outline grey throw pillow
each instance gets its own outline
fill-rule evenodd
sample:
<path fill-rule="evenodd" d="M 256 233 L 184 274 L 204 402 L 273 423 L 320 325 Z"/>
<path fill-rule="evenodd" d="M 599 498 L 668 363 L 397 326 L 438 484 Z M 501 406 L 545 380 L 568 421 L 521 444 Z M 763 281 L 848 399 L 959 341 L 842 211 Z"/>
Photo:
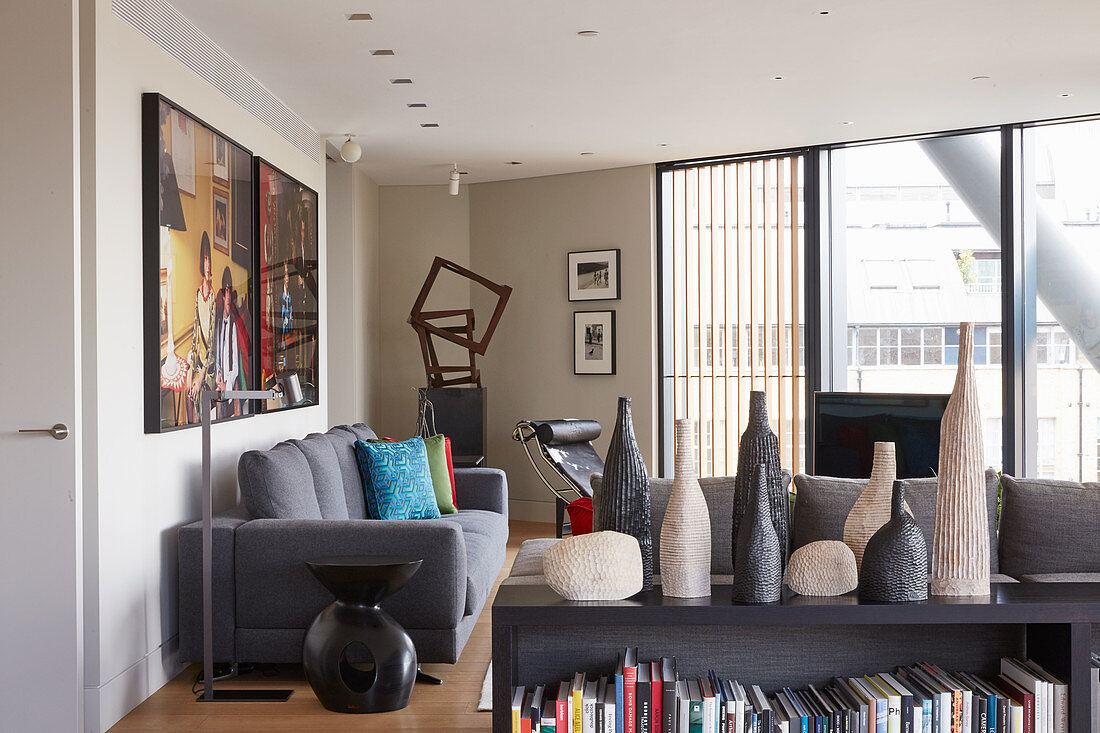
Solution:
<path fill-rule="evenodd" d="M 1093 544 L 1100 529 L 1100 484 L 1063 481 L 1048 479 L 1020 479 L 1004 474 L 1002 478 L 1002 504 L 1000 526 L 1000 552 L 1003 572 L 1014 577 L 1058 573 L 1087 573 L 1100 571 L 1100 560 Z"/>

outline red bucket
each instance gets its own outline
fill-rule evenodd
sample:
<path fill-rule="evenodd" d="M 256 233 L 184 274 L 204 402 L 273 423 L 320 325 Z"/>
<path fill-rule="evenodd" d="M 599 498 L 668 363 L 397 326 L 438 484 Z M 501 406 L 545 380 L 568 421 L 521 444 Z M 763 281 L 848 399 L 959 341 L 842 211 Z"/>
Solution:
<path fill-rule="evenodd" d="M 592 499 L 587 497 L 583 497 L 575 500 L 567 505 L 566 509 L 569 515 L 572 535 L 578 535 L 592 533 L 593 507 Z"/>

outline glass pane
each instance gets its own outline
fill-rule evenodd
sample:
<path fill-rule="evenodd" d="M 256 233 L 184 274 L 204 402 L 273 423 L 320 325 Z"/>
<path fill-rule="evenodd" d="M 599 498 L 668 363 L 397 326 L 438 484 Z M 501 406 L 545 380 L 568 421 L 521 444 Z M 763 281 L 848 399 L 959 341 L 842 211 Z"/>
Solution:
<path fill-rule="evenodd" d="M 845 276 L 844 311 L 847 329 L 858 329 L 858 357 L 847 368 L 847 384 L 833 387 L 855 391 L 891 393 L 951 393 L 955 378 L 958 355 L 958 326 L 961 321 L 975 322 L 979 404 L 983 421 L 1001 421 L 1003 378 L 998 353 L 990 348 L 989 328 L 1001 328 L 1000 234 L 999 229 L 1000 136 L 994 132 L 918 141 L 893 142 L 849 148 L 834 154 L 834 175 L 842 180 L 847 194 L 833 205 L 842 207 L 844 267 Z M 993 467 L 1000 468 L 999 444 L 989 446 L 985 456 Z M 972 175 L 975 160 L 983 160 L 982 175 Z M 950 181 L 974 188 L 957 190 Z"/>
<path fill-rule="evenodd" d="M 1037 272 L 1036 333 L 1034 348 L 1036 368 L 1034 377 L 1037 409 L 1036 421 L 1027 427 L 1037 449 L 1036 475 L 1079 481 L 1095 481 L 1100 464 L 1100 306 L 1100 290 L 1096 286 L 1096 265 L 1100 251 L 1100 121 L 1085 121 L 1037 127 L 1027 131 L 1026 143 L 1032 145 L 1035 163 L 1035 243 Z"/>

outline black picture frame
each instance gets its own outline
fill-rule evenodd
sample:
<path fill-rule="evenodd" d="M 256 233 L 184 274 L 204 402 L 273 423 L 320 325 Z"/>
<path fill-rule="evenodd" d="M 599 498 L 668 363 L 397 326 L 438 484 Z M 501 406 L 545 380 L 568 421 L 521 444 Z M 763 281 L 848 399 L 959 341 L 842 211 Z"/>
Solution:
<path fill-rule="evenodd" d="M 257 355 L 261 389 L 276 388 L 278 378 L 288 371 L 298 373 L 304 397 L 298 404 L 285 405 L 279 399 L 262 402 L 261 411 L 265 413 L 318 405 L 322 373 L 320 338 L 320 315 L 323 299 L 319 286 L 319 194 L 262 157 L 253 156 L 254 197 L 253 201 L 255 246 L 253 259 L 257 285 Z"/>
<path fill-rule="evenodd" d="M 573 313 L 574 375 L 615 375 L 617 370 L 616 355 L 616 312 L 612 310 L 594 310 L 592 311 L 577 311 Z"/>
<path fill-rule="evenodd" d="M 233 296 L 230 321 L 238 346 L 230 363 L 235 359 L 238 376 L 228 388 L 252 389 L 257 370 L 254 311 L 252 305 L 255 278 L 254 261 L 250 254 L 244 263 L 212 246 L 213 192 L 215 185 L 212 173 L 201 165 L 201 150 L 213 151 L 212 139 L 220 137 L 239 158 L 250 163 L 229 176 L 230 201 L 238 188 L 246 188 L 246 200 L 253 200 L 253 174 L 250 151 L 181 106 L 156 91 L 142 94 L 141 111 L 143 334 L 143 392 L 145 433 L 169 432 L 198 425 L 198 412 L 188 394 L 187 369 L 195 352 L 183 345 L 194 335 L 203 275 L 182 272 L 184 260 L 202 260 L 204 234 L 210 242 L 210 290 L 214 292 L 213 313 L 218 313 L 221 284 L 227 272 Z M 186 138 L 195 149 L 195 193 L 180 195 L 170 148 L 172 122 L 180 117 L 194 123 Z M 213 417 L 216 422 L 246 418 L 254 412 L 250 401 L 237 401 L 221 406 Z M 199 284 L 190 302 L 174 290 L 180 283 L 196 279 Z M 180 323 L 186 321 L 185 313 L 194 313 L 190 335 L 177 333 Z M 214 346 L 212 330 L 206 352 Z M 172 261 L 181 271 L 173 272 Z M 238 342 L 244 337 L 244 349 Z M 251 238 L 251 228 L 244 234 Z"/>
<path fill-rule="evenodd" d="M 571 302 L 619 300 L 621 296 L 621 249 L 616 249 L 576 251 L 567 253 L 567 298 Z"/>

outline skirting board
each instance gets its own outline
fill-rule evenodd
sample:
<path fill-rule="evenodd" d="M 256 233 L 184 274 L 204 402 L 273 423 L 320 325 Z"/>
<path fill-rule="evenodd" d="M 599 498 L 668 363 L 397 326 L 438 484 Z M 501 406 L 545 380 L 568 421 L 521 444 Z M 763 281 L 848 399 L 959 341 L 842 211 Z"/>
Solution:
<path fill-rule="evenodd" d="M 84 731 L 97 731 L 104 733 L 122 718 L 181 672 L 186 666 L 178 662 L 178 635 L 173 636 L 113 678 L 98 686 L 84 688 Z"/>
<path fill-rule="evenodd" d="M 555 521 L 555 505 L 553 501 L 530 500 L 510 498 L 509 503 L 509 518 L 521 521 L 526 521 L 552 523 Z"/>

